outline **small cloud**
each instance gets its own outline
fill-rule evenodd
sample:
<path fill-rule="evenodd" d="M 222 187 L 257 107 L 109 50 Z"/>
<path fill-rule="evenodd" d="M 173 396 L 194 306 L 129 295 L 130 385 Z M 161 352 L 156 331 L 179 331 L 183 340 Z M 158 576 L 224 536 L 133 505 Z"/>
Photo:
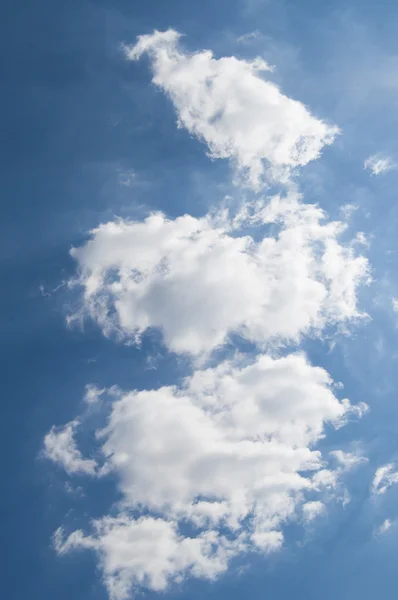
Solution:
<path fill-rule="evenodd" d="M 84 459 L 80 451 L 77 447 L 75 436 L 75 432 L 80 423 L 76 420 L 67 423 L 64 427 L 56 429 L 54 426 L 44 438 L 44 445 L 43 456 L 62 467 L 69 475 L 78 474 L 94 475 L 96 470 L 97 465 L 95 461 L 91 459 Z"/>
<path fill-rule="evenodd" d="M 45 297 L 49 297 L 56 293 L 57 292 L 66 285 L 67 285 L 66 281 L 61 281 L 61 283 L 56 286 L 52 289 L 46 289 L 44 285 L 42 283 L 39 287 L 39 292 L 41 296 Z"/>
<path fill-rule="evenodd" d="M 354 204 L 353 204 L 348 203 L 340 207 L 340 216 L 345 220 L 346 220 L 350 219 L 354 212 L 358 210 L 359 206 Z"/>
<path fill-rule="evenodd" d="M 357 455 L 352 453 L 345 452 L 341 450 L 336 450 L 329 453 L 329 454 L 334 457 L 336 461 L 340 464 L 344 471 L 347 471 L 361 464 L 368 462 L 368 460 L 366 457 Z"/>
<path fill-rule="evenodd" d="M 377 535 L 381 535 L 385 533 L 390 529 L 393 524 L 390 520 L 391 519 L 385 519 L 383 523 L 376 529 L 376 533 Z"/>
<path fill-rule="evenodd" d="M 88 404 L 93 404 L 97 402 L 101 396 L 105 391 L 105 389 L 100 389 L 96 387 L 96 386 L 92 384 L 88 384 L 85 389 L 84 401 Z"/>
<path fill-rule="evenodd" d="M 41 284 L 39 287 L 39 291 L 40 295 L 44 297 L 45 296 L 50 296 L 51 294 L 45 290 L 44 286 Z"/>
<path fill-rule="evenodd" d="M 65 490 L 68 494 L 73 496 L 84 497 L 84 490 L 82 486 L 73 486 L 70 482 L 66 482 L 65 485 Z"/>
<path fill-rule="evenodd" d="M 358 232 L 355 238 L 354 243 L 364 246 L 367 248 L 371 247 L 370 246 L 370 242 L 368 238 L 365 233 L 361 232 Z"/>
<path fill-rule="evenodd" d="M 375 154 L 370 156 L 365 160 L 364 165 L 364 169 L 368 169 L 371 171 L 371 175 L 379 175 L 387 172 L 397 167 L 390 157 L 383 155 L 379 154 Z"/>
<path fill-rule="evenodd" d="M 398 472 L 394 470 L 394 466 L 391 462 L 378 468 L 375 473 L 371 488 L 373 494 L 377 495 L 384 494 L 393 484 L 398 483 Z"/>
<path fill-rule="evenodd" d="M 249 43 L 263 36 L 262 35 L 258 30 L 254 30 L 256 31 L 249 32 L 242 35 L 237 38 L 237 41 L 241 43 Z"/>
<path fill-rule="evenodd" d="M 304 504 L 303 507 L 303 520 L 307 523 L 311 522 L 315 519 L 321 515 L 325 513 L 326 509 L 325 505 L 319 501 L 312 501 Z"/>
<path fill-rule="evenodd" d="M 145 370 L 157 370 L 158 366 L 158 361 L 160 357 L 160 354 L 156 354 L 158 355 L 151 355 L 147 357 Z"/>
<path fill-rule="evenodd" d="M 398 312 L 398 300 L 397 298 L 393 298 L 392 301 L 392 307 L 394 312 Z"/>

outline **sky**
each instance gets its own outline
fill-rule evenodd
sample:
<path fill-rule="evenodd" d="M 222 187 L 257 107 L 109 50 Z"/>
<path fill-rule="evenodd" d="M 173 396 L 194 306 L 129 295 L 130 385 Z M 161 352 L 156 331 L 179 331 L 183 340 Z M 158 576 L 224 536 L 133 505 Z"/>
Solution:
<path fill-rule="evenodd" d="M 7 0 L 1 4 L 2 217 L 0 225 L 2 376 L 3 489 L 1 511 L 3 596 L 12 599 L 96 600 L 229 598 L 370 599 L 377 594 L 387 600 L 395 598 L 398 525 L 397 367 L 398 363 L 397 188 L 398 9 L 392 2 L 259 0 L 147 0 L 38 1 L 14 3 Z"/>

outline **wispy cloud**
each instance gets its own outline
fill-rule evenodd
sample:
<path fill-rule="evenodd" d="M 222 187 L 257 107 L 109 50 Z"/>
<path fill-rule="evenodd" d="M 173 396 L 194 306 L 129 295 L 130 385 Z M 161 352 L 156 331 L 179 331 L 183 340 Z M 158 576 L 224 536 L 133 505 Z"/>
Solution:
<path fill-rule="evenodd" d="M 364 169 L 367 169 L 371 171 L 371 175 L 379 175 L 387 172 L 397 168 L 397 166 L 394 162 L 391 157 L 385 155 L 379 154 L 375 154 L 370 156 L 365 160 L 364 165 Z"/>
<path fill-rule="evenodd" d="M 345 220 L 345 221 L 350 219 L 354 213 L 358 210 L 359 206 L 355 204 L 348 203 L 340 207 L 340 211 L 341 218 Z"/>
<path fill-rule="evenodd" d="M 330 455 L 334 457 L 338 463 L 342 466 L 342 468 L 346 471 L 350 470 L 355 467 L 368 462 L 367 458 L 363 456 L 351 453 L 348 453 L 341 450 L 330 451 Z"/>
<path fill-rule="evenodd" d="M 137 175 L 135 171 L 133 170 L 128 170 L 124 171 L 120 169 L 118 172 L 118 175 L 119 183 L 124 186 L 128 187 L 132 187 L 137 184 Z"/>
<path fill-rule="evenodd" d="M 377 469 L 373 479 L 371 488 L 373 494 L 377 495 L 384 494 L 390 487 L 398 482 L 398 472 L 395 468 L 395 464 L 389 463 L 382 466 Z"/>
<path fill-rule="evenodd" d="M 377 527 L 375 532 L 377 536 L 378 535 L 382 535 L 386 533 L 392 526 L 393 524 L 390 519 L 385 519 L 382 524 L 378 527 Z"/>
<path fill-rule="evenodd" d="M 249 32 L 242 35 L 237 38 L 237 41 L 241 43 L 249 43 L 260 38 L 261 38 L 261 34 L 258 30 L 254 30 L 256 31 Z"/>

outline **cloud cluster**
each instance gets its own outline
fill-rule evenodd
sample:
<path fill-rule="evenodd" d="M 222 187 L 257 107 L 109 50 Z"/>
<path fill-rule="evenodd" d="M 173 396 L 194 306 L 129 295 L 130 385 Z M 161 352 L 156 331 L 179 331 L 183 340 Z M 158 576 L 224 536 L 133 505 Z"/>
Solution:
<path fill-rule="evenodd" d="M 192 54 L 183 52 L 179 47 L 180 34 L 173 30 L 140 36 L 136 45 L 124 48 L 129 59 L 138 60 L 145 52 L 150 57 L 153 74 L 153 83 L 164 91 L 171 99 L 177 112 L 179 125 L 207 144 L 211 158 L 230 158 L 238 171 L 246 177 L 251 186 L 258 189 L 264 181 L 287 180 L 294 169 L 318 158 L 323 147 L 332 143 L 338 131 L 337 127 L 329 125 L 312 115 L 303 104 L 284 95 L 274 83 L 264 78 L 264 73 L 272 70 L 264 60 L 258 58 L 250 62 L 233 57 L 214 58 L 212 52 L 206 50 Z"/>
<path fill-rule="evenodd" d="M 332 469 L 318 447 L 327 430 L 344 426 L 349 419 L 361 417 L 367 410 L 366 404 L 352 406 L 347 398 L 339 399 L 331 378 L 323 368 L 312 366 L 299 347 L 303 336 L 322 336 L 327 327 L 345 327 L 363 315 L 357 305 L 357 287 L 369 278 L 367 261 L 344 237 L 344 224 L 330 221 L 317 205 L 305 204 L 291 185 L 288 193 L 254 201 L 234 215 L 223 209 L 196 219 L 188 214 L 172 219 L 156 212 L 141 221 L 114 219 L 92 230 L 87 241 L 71 251 L 78 270 L 70 285 L 79 291 L 79 306 L 69 320 L 92 318 L 107 336 L 137 344 L 149 329 L 159 330 L 166 350 L 192 358 L 192 373 L 174 386 L 129 391 L 86 387 L 84 418 L 51 430 L 44 439 L 44 455 L 71 475 L 116 479 L 122 502 L 84 529 L 69 533 L 61 528 L 54 534 L 54 546 L 60 554 L 82 547 L 96 552 L 111 600 L 126 600 L 138 586 L 161 590 L 189 575 L 212 579 L 227 568 L 231 558 L 243 552 L 271 552 L 283 546 L 284 526 L 295 518 L 307 525 L 326 511 L 325 500 L 338 484 L 338 477 L 365 459 L 338 450 L 330 454 L 338 466 Z M 231 57 L 216 59 L 208 50 L 189 55 L 179 48 L 179 34 L 171 30 L 139 37 L 136 45 L 125 49 L 127 57 L 134 60 L 147 53 L 151 61 L 154 84 L 167 93 L 177 110 L 179 125 L 207 144 L 211 158 L 230 158 L 239 176 L 254 189 L 277 182 L 287 183 L 296 169 L 319 157 L 322 147 L 332 142 L 338 130 L 313 116 L 304 105 L 284 95 L 275 84 L 259 75 L 271 69 L 263 60 L 246 61 Z M 87 424 L 93 407 L 107 415 L 106 425 L 96 433 L 92 455 L 84 458 L 76 438 L 78 427 Z M 215 350 L 238 335 L 254 344 L 252 356 L 238 354 L 217 364 Z M 296 351 L 286 355 L 286 344 L 296 344 Z M 278 354 L 267 354 L 271 345 Z"/>
<path fill-rule="evenodd" d="M 327 486 L 335 484 L 334 474 L 327 470 L 325 460 L 315 445 L 323 436 L 326 423 L 340 428 L 350 417 L 362 412 L 366 406 L 352 407 L 347 399 L 339 401 L 333 393 L 330 377 L 325 370 L 310 365 L 303 354 L 294 354 L 278 359 L 262 354 L 249 363 L 241 356 L 213 367 L 196 371 L 181 386 L 129 392 L 111 390 L 111 411 L 106 426 L 97 433 L 103 464 L 94 466 L 87 474 L 103 476 L 110 473 L 116 475 L 122 497 L 123 511 L 115 517 L 106 517 L 93 523 L 93 530 L 89 535 L 77 530 L 66 537 L 59 531 L 57 539 L 58 551 L 63 552 L 78 547 L 91 548 L 98 551 L 111 598 L 125 599 L 134 585 L 144 584 L 154 589 L 161 589 L 187 572 L 210 578 L 227 567 L 229 557 L 243 550 L 271 551 L 279 548 L 283 540 L 282 525 L 296 514 L 302 504 L 305 522 L 309 522 L 326 509 L 321 501 L 306 501 L 306 497 L 319 493 Z M 74 443 L 70 444 L 71 456 L 66 455 L 63 434 L 68 426 L 57 434 L 51 431 L 53 452 L 48 457 L 70 471 L 77 452 Z M 133 516 L 133 511 L 145 510 L 146 516 Z M 188 523 L 191 534 L 184 533 Z M 84 464 L 92 464 L 93 460 L 85 459 Z M 58 436 L 60 451 L 56 451 Z"/>

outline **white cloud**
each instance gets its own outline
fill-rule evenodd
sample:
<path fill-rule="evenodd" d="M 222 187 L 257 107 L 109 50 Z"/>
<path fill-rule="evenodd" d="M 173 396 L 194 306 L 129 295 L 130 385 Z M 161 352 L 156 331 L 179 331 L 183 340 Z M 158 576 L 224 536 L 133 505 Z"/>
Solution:
<path fill-rule="evenodd" d="M 308 448 L 321 437 L 324 422 L 338 423 L 351 409 L 337 400 L 329 388 L 330 379 L 324 370 L 311 367 L 300 354 L 276 360 L 263 354 L 252 364 L 244 367 L 228 361 L 216 367 L 195 372 L 183 389 L 168 388 L 124 394 L 114 404 L 109 424 L 102 434 L 107 438 L 103 448 L 109 464 L 120 474 L 123 494 L 134 505 L 143 505 L 175 515 L 181 510 L 187 511 L 196 510 L 195 497 L 215 498 L 228 503 L 222 516 L 232 522 L 234 516 L 247 517 L 248 505 L 258 504 L 265 495 L 271 501 L 273 491 L 305 488 L 309 483 L 297 473 L 305 467 L 318 470 L 320 455 Z M 247 499 L 238 505 L 234 493 L 238 489 L 246 489 Z"/>
<path fill-rule="evenodd" d="M 304 522 L 309 523 L 316 519 L 318 517 L 322 515 L 326 512 L 326 507 L 322 502 L 318 501 L 311 501 L 304 504 L 302 508 L 303 512 L 303 518 Z"/>
<path fill-rule="evenodd" d="M 145 53 L 149 55 L 153 71 L 153 83 L 162 89 L 171 99 L 177 112 L 179 126 L 183 127 L 207 144 L 212 158 L 230 158 L 239 172 L 245 175 L 252 186 L 257 189 L 265 179 L 286 180 L 294 169 L 318 158 L 324 145 L 332 143 L 338 131 L 337 127 L 330 126 L 313 116 L 303 104 L 282 94 L 276 85 L 259 75 L 270 70 L 269 64 L 258 58 L 250 62 L 233 57 L 214 58 L 211 51 L 206 50 L 192 54 L 182 52 L 178 45 L 180 34 L 173 30 L 138 36 L 137 45 L 125 48 L 127 58 L 137 60 Z"/>
<path fill-rule="evenodd" d="M 397 167 L 390 157 L 379 154 L 374 154 L 367 158 L 364 163 L 364 168 L 370 170 L 372 175 L 379 175 L 387 172 Z"/>
<path fill-rule="evenodd" d="M 69 474 L 74 474 L 78 473 L 82 474 L 91 475 L 95 474 L 97 463 L 93 460 L 83 458 L 80 451 L 77 447 L 75 437 L 75 429 L 79 426 L 79 422 L 75 420 L 60 428 L 53 427 L 44 438 L 44 456 L 62 467 Z"/>
<path fill-rule="evenodd" d="M 398 312 L 398 299 L 394 298 L 392 300 L 392 304 L 393 310 L 394 312 Z"/>
<path fill-rule="evenodd" d="M 197 371 L 180 386 L 133 392 L 111 391 L 111 411 L 106 428 L 96 433 L 105 464 L 100 474 L 111 473 L 118 479 L 123 511 L 118 517 L 106 517 L 94 523 L 91 535 L 76 530 L 68 537 L 58 532 L 55 545 L 60 553 L 82 546 L 97 551 L 111 597 L 120 600 L 127 597 L 128 590 L 138 584 L 161 590 L 170 582 L 188 573 L 201 577 L 213 577 L 225 569 L 231 556 L 248 549 L 266 552 L 279 549 L 283 541 L 282 527 L 304 503 L 303 513 L 307 522 L 321 512 L 320 501 L 305 501 L 306 493 L 313 495 L 335 485 L 336 475 L 324 468 L 325 462 L 315 444 L 323 437 L 325 424 L 340 426 L 355 410 L 347 400 L 339 402 L 332 390 L 332 381 L 325 370 L 311 366 L 301 353 L 277 359 L 261 354 L 250 364 L 241 356 L 213 367 Z M 189 523 L 192 531 L 189 537 L 183 535 L 180 525 Z M 131 511 L 146 511 L 146 517 L 133 518 Z"/>
<path fill-rule="evenodd" d="M 312 366 L 300 352 L 277 358 L 261 353 L 249 358 L 239 355 L 213 366 L 196 370 L 179 385 L 139 391 L 106 390 L 86 386 L 84 419 L 50 431 L 44 440 L 45 456 L 72 474 L 79 473 L 116 480 L 121 499 L 111 514 L 91 522 L 89 529 L 66 534 L 62 527 L 54 534 L 54 546 L 60 554 L 80 548 L 95 551 L 111 600 L 125 600 L 139 587 L 161 590 L 190 576 L 212 579 L 225 570 L 231 558 L 244 551 L 270 552 L 282 547 L 284 525 L 299 515 L 306 524 L 325 511 L 324 500 L 336 493 L 340 474 L 360 460 L 339 450 L 333 454 L 340 466 L 332 470 L 317 445 L 330 427 L 341 428 L 351 418 L 361 418 L 368 406 L 337 399 L 336 388 L 326 370 Z M 342 244 L 343 223 L 329 222 L 320 207 L 303 203 L 292 193 L 244 205 L 237 215 L 222 211 L 199 218 L 186 215 L 170 220 L 158 212 L 139 222 L 116 219 L 94 229 L 88 241 L 72 251 L 79 273 L 71 283 L 81 290 L 81 308 L 70 319 L 93 318 L 107 335 L 115 335 L 128 342 L 138 342 L 151 327 L 160 330 L 165 346 L 171 351 L 205 359 L 235 333 L 256 344 L 258 353 L 271 344 L 279 349 L 288 343 L 299 343 L 303 335 L 321 335 L 326 326 L 343 326 L 362 315 L 357 307 L 357 286 L 368 279 L 367 259 L 356 254 L 353 243 Z M 304 105 L 283 95 L 275 85 L 258 74 L 271 68 L 261 59 L 249 62 L 234 57 L 215 59 L 209 51 L 186 55 L 178 47 L 179 34 L 171 30 L 140 37 L 136 45 L 125 52 L 134 61 L 146 52 L 152 61 L 153 82 L 171 97 L 181 125 L 208 145 L 212 158 L 230 158 L 238 172 L 256 189 L 266 183 L 287 182 L 297 168 L 317 158 L 325 144 L 331 144 L 338 130 L 313 117 Z M 91 405 L 107 394 L 108 424 L 94 436 L 96 461 L 83 457 L 75 441 L 75 429 L 106 404 Z"/>
<path fill-rule="evenodd" d="M 241 43 L 249 43 L 253 41 L 253 40 L 257 40 L 262 37 L 262 34 L 257 30 L 253 30 L 255 31 L 248 32 L 242 35 L 237 38 L 237 41 Z"/>
<path fill-rule="evenodd" d="M 345 221 L 349 220 L 352 216 L 359 208 L 359 206 L 351 203 L 348 203 L 342 206 L 341 205 L 340 212 L 341 218 Z"/>
<path fill-rule="evenodd" d="M 98 322 L 106 336 L 115 333 L 125 339 L 139 340 L 144 331 L 150 328 L 160 328 L 164 342 L 171 351 L 196 355 L 207 353 L 225 342 L 232 331 L 256 343 L 298 341 L 302 335 L 321 331 L 324 326 L 343 322 L 360 316 L 356 303 L 356 288 L 367 276 L 367 260 L 356 255 L 353 247 L 339 243 L 339 237 L 344 228 L 341 223 L 324 221 L 325 214 L 316 206 L 302 204 L 294 197 L 284 198 L 274 197 L 266 207 L 246 216 L 245 226 L 252 225 L 257 237 L 239 234 L 234 219 L 212 217 L 194 218 L 187 215 L 171 220 L 160 214 L 153 214 L 141 222 L 118 220 L 103 224 L 91 232 L 91 238 L 82 246 L 71 250 L 80 270 L 75 281 L 83 288 L 83 309 L 74 317 L 89 316 Z M 264 234 L 264 226 L 272 224 L 279 232 L 273 236 Z"/>
<path fill-rule="evenodd" d="M 106 517 L 94 522 L 92 535 L 86 535 L 81 531 L 76 531 L 66 538 L 62 529 L 57 530 L 54 536 L 54 545 L 60 555 L 73 549 L 86 548 L 95 550 L 99 555 L 104 578 L 111 600 L 124 600 L 131 597 L 132 588 L 145 587 L 158 591 L 165 589 L 170 582 L 180 582 L 184 576 L 190 575 L 203 578 L 213 579 L 227 568 L 229 559 L 240 550 L 242 545 L 237 541 L 233 544 L 224 537 L 213 531 L 206 531 L 193 538 L 181 536 L 175 523 L 152 517 L 144 517 L 134 520 L 125 513 L 114 518 Z"/>
<path fill-rule="evenodd" d="M 334 457 L 342 467 L 346 471 L 350 470 L 361 464 L 368 462 L 367 458 L 356 454 L 350 453 L 345 452 L 341 450 L 331 451 L 330 455 Z M 362 414 L 358 416 L 363 416 L 363 412 Z"/>
<path fill-rule="evenodd" d="M 385 519 L 383 523 L 376 529 L 376 534 L 381 535 L 385 533 L 390 529 L 393 524 L 390 520 L 391 519 Z"/>
<path fill-rule="evenodd" d="M 84 401 L 88 404 L 93 404 L 97 403 L 105 391 L 105 389 L 100 389 L 96 386 L 92 384 L 90 384 L 86 386 L 86 391 L 84 397 Z"/>
<path fill-rule="evenodd" d="M 395 469 L 394 464 L 390 463 L 377 468 L 372 484 L 372 492 L 377 495 L 384 494 L 393 484 L 398 483 L 398 471 L 393 470 Z"/>

